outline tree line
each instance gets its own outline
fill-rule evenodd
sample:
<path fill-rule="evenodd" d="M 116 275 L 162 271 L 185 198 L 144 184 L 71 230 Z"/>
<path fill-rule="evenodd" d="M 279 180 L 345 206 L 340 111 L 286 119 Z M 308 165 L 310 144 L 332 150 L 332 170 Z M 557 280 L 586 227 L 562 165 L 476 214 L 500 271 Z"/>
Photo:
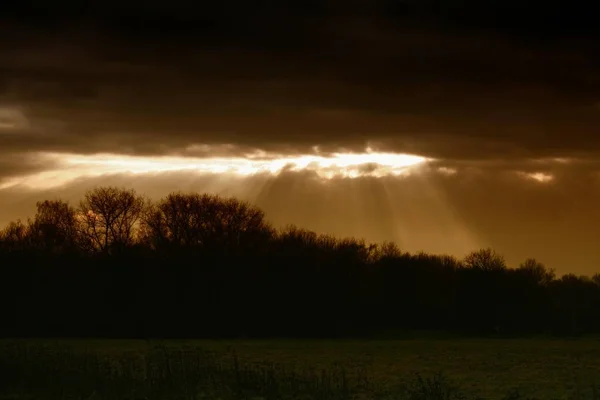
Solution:
<path fill-rule="evenodd" d="M 535 259 L 528 259 L 516 268 L 508 268 L 503 257 L 490 248 L 475 251 L 461 259 L 446 255 L 412 254 L 402 251 L 393 243 L 374 244 L 353 238 L 338 238 L 291 226 L 276 231 L 259 208 L 237 199 L 197 193 L 173 193 L 155 203 L 127 188 L 99 187 L 87 192 L 76 207 L 62 200 L 38 201 L 36 214 L 26 222 L 14 221 L 0 231 L 0 335 L 7 337 L 40 336 L 89 337 L 361 337 L 416 330 L 439 331 L 473 335 L 574 335 L 600 333 L 600 273 L 590 277 L 568 274 L 560 277 Z"/>

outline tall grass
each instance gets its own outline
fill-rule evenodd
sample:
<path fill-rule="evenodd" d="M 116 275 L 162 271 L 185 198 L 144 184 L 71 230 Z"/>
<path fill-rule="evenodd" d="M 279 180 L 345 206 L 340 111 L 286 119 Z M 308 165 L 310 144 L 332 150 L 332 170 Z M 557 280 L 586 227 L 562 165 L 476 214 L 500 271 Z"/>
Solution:
<path fill-rule="evenodd" d="M 343 368 L 315 370 L 294 370 L 273 364 L 240 362 L 234 352 L 227 357 L 217 357 L 212 353 L 196 348 L 172 348 L 162 345 L 154 345 L 144 352 L 134 351 L 121 353 L 117 356 L 96 351 L 75 351 L 64 346 L 33 346 L 21 343 L 5 346 L 0 355 L 0 394 L 17 398 L 71 399 L 266 399 L 351 399 L 370 390 L 368 378 L 349 379 Z"/>
<path fill-rule="evenodd" d="M 62 345 L 44 345 L 15 342 L 3 347 L 0 353 L 0 400 L 44 399 L 53 400 L 81 399 L 92 400 L 197 400 L 204 399 L 227 400 L 351 400 L 463 400 L 467 397 L 442 374 L 425 377 L 418 375 L 406 386 L 391 388 L 380 385 L 363 369 L 348 370 L 342 366 L 327 368 L 292 368 L 269 363 L 241 362 L 234 352 L 224 355 L 212 353 L 195 347 L 173 347 L 162 344 L 149 344 L 147 350 L 114 353 L 98 350 L 82 350 Z M 517 392 L 512 392 L 502 398 L 506 400 L 526 399 Z M 586 398 L 600 400 L 600 390 L 593 390 Z"/>

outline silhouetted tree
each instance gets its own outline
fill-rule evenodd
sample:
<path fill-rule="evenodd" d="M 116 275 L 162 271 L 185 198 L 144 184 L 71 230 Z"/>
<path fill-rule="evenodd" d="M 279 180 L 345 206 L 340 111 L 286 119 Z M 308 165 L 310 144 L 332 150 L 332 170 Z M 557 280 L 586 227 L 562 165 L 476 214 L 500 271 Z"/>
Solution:
<path fill-rule="evenodd" d="M 145 240 L 156 247 L 167 245 L 175 245 L 183 247 L 198 246 L 215 248 L 220 247 L 231 249 L 243 246 L 257 246 L 272 237 L 273 231 L 269 224 L 265 221 L 263 212 L 259 209 L 244 202 L 234 199 L 224 199 L 218 196 L 203 194 L 183 194 L 179 193 L 169 195 L 150 208 L 144 219 L 143 230 Z"/>
<path fill-rule="evenodd" d="M 468 268 L 484 271 L 500 271 L 507 268 L 504 257 L 497 253 L 492 248 L 485 248 L 468 254 L 464 259 L 463 264 Z"/>
<path fill-rule="evenodd" d="M 529 258 L 522 263 L 517 270 L 519 274 L 529 279 L 534 283 L 544 286 L 548 286 L 555 278 L 555 274 L 554 270 L 546 268 L 545 265 L 532 258 Z"/>
<path fill-rule="evenodd" d="M 0 247 L 6 251 L 12 251 L 25 250 L 31 246 L 31 234 L 30 227 L 22 222 L 20 219 L 9 223 L 4 229 L 0 231 Z"/>
<path fill-rule="evenodd" d="M 600 289 L 600 273 L 595 273 L 592 278 L 592 280 Z"/>
<path fill-rule="evenodd" d="M 400 257 L 402 254 L 401 250 L 398 247 L 396 243 L 390 242 L 385 242 L 376 248 L 376 257 L 378 260 L 385 259 L 394 259 Z"/>
<path fill-rule="evenodd" d="M 37 245 L 46 250 L 57 252 L 61 252 L 74 250 L 78 243 L 78 224 L 75 209 L 66 202 L 58 200 L 51 201 L 47 200 L 36 204 L 37 208 L 37 212 L 30 226 L 30 229 Z"/>
<path fill-rule="evenodd" d="M 85 193 L 84 198 L 80 203 L 77 216 L 80 222 L 80 230 L 83 237 L 87 239 L 92 248 L 103 252 L 107 252 L 116 247 L 125 247 L 133 244 L 135 237 L 135 227 L 140 219 L 145 208 L 146 203 L 143 197 L 137 195 L 133 189 L 127 190 L 114 187 L 99 187 Z"/>
<path fill-rule="evenodd" d="M 0 336 L 65 336 L 198 337 L 269 336 L 332 337 L 391 333 L 401 330 L 436 330 L 488 335 L 552 334 L 565 335 L 600 333 L 600 274 L 589 277 L 567 275 L 557 278 L 553 271 L 534 259 L 526 259 L 516 270 L 507 266 L 503 257 L 491 249 L 477 250 L 461 260 L 449 256 L 402 252 L 394 243 L 372 244 L 353 238 L 340 238 L 290 226 L 275 232 L 265 220 L 263 212 L 248 203 L 212 195 L 174 193 L 152 204 L 131 190 L 103 187 L 88 191 L 77 210 L 61 200 L 39 202 L 33 220 L 12 222 L 0 232 Z"/>

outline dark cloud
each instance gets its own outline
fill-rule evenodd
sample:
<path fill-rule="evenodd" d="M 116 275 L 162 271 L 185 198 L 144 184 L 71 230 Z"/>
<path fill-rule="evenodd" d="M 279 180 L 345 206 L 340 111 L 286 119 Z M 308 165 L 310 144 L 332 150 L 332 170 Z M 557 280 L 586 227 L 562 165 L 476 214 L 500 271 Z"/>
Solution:
<path fill-rule="evenodd" d="M 47 163 L 44 164 L 32 159 L 26 155 L 20 154 L 5 154 L 0 157 L 0 186 L 6 178 L 17 177 L 43 171 L 57 165 L 50 165 Z"/>
<path fill-rule="evenodd" d="M 17 19 L 3 33 L 15 39 L 1 44 L 0 59 L 4 103 L 27 107 L 29 120 L 41 133 L 53 129 L 54 148 L 82 152 L 110 151 L 117 152 L 158 153 L 196 143 L 233 143 L 260 147 L 363 146 L 366 140 L 377 140 L 395 149 L 453 158 L 531 154 L 542 155 L 596 153 L 600 146 L 596 131 L 600 125 L 597 105 L 600 89 L 598 44 L 565 26 L 559 40 L 549 40 L 557 33 L 549 27 L 538 26 L 540 40 L 531 41 L 517 31 L 487 30 L 465 22 L 463 30 L 445 22 L 459 20 L 451 3 L 437 10 L 406 1 L 404 15 L 389 13 L 404 8 L 381 2 L 365 10 L 366 3 L 360 2 L 353 7 L 330 3 L 325 8 L 311 5 L 260 9 L 236 4 L 229 13 L 216 6 L 212 17 L 163 5 L 141 9 L 110 4 L 75 13 L 79 18 L 61 28 Z M 470 20 L 496 21 L 491 10 L 509 15 L 512 6 L 482 8 L 469 3 Z M 32 141 L 28 134 L 18 138 L 4 139 L 3 147 L 39 149 L 51 146 L 49 139 Z M 33 35 L 25 26 L 43 26 Z M 516 8 L 525 15 L 532 10 Z"/>

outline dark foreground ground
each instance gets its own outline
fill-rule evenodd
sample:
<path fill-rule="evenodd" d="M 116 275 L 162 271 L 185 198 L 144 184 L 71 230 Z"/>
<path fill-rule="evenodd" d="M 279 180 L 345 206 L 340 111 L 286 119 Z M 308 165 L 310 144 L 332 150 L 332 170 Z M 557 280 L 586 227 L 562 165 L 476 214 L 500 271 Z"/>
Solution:
<path fill-rule="evenodd" d="M 513 399 L 600 399 L 600 339 L 553 340 L 545 339 L 509 340 L 409 339 L 373 341 L 307 341 L 280 340 L 260 341 L 146 341 L 108 340 L 0 340 L 0 399 L 245 399 L 453 399 L 470 398 Z"/>

